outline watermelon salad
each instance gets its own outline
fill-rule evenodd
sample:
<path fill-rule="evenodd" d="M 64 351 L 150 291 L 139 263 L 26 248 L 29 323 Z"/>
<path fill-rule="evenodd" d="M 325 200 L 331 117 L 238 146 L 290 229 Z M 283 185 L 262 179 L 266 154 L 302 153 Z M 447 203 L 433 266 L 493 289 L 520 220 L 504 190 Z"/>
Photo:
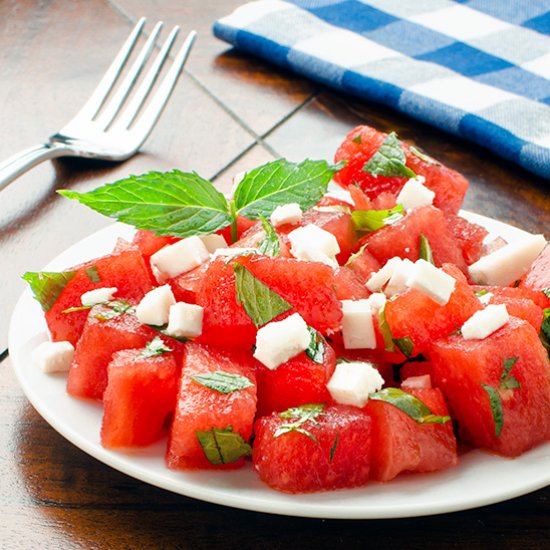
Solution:
<path fill-rule="evenodd" d="M 236 176 L 231 197 L 226 197 L 196 173 L 154 172 L 108 184 L 88 193 L 60 192 L 102 213 L 137 227 L 132 242 L 120 238 L 111 254 L 59 272 L 29 272 L 23 275 L 43 310 L 51 339 L 34 349 L 33 361 L 47 373 L 66 372 L 68 394 L 77 399 L 95 400 L 103 406 L 101 445 L 120 452 L 166 440 L 166 467 L 177 470 L 253 468 L 264 483 L 277 490 L 295 493 L 351 488 L 393 479 L 401 473 L 432 472 L 456 466 L 460 454 L 476 447 L 511 459 L 550 439 L 550 249 L 543 235 L 528 235 L 510 244 L 499 238 L 488 242 L 487 231 L 459 214 L 468 185 L 466 178 L 397 138 L 363 125 L 352 130 L 336 152 L 334 163 L 307 160 L 298 164 L 281 159 Z"/>

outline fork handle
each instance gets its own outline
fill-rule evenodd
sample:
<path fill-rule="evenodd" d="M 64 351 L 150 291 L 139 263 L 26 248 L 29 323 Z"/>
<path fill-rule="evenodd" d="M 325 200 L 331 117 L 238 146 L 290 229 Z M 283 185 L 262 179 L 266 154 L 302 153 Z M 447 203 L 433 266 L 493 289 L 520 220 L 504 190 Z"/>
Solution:
<path fill-rule="evenodd" d="M 10 157 L 5 161 L 0 164 L 0 191 L 14 180 L 24 173 L 40 163 L 44 161 L 62 156 L 66 156 L 71 154 L 69 149 L 61 145 L 50 143 L 45 143 L 24 150 Z"/>

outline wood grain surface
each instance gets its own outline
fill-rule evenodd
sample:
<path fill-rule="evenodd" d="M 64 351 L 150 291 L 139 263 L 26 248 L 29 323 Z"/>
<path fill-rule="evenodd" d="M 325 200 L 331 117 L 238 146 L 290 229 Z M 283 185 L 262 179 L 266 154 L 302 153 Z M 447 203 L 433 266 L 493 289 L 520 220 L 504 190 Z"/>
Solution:
<path fill-rule="evenodd" d="M 9 317 L 23 286 L 20 276 L 26 270 L 36 270 L 77 240 L 108 224 L 108 220 L 54 193 L 59 188 L 86 190 L 132 173 L 175 168 L 193 169 L 228 190 L 233 174 L 282 155 L 292 159 L 331 157 L 336 146 L 354 125 L 365 122 L 385 131 L 396 130 L 403 139 L 420 145 L 431 155 L 466 174 L 471 184 L 464 208 L 549 236 L 550 206 L 548 183 L 486 152 L 380 106 L 347 97 L 231 49 L 211 35 L 211 24 L 240 4 L 240 0 L 189 0 L 184 2 L 136 0 L 101 1 L 97 0 L 2 0 L 0 8 L 0 159 L 41 141 L 64 124 L 88 96 L 133 25 L 142 15 L 187 29 L 196 28 L 200 34 L 185 73 L 160 122 L 140 154 L 123 164 L 95 163 L 79 160 L 62 160 L 41 165 L 0 193 L 0 256 L 4 273 L 0 286 L 0 352 L 6 349 Z M 377 521 L 327 521 L 274 516 L 222 507 L 179 496 L 136 481 L 94 460 L 58 435 L 31 407 L 15 379 L 9 356 L 0 363 L 0 549 L 251 548 L 489 548 L 547 548 L 550 532 L 550 488 L 507 502 L 475 510 L 426 518 Z"/>

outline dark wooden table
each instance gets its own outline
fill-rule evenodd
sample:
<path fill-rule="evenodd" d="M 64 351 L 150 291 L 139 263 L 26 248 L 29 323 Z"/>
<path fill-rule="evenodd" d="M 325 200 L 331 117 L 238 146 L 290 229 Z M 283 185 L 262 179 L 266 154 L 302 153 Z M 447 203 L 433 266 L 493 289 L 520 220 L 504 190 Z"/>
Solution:
<path fill-rule="evenodd" d="M 25 270 L 37 270 L 69 245 L 111 222 L 55 194 L 56 188 L 86 190 L 133 173 L 174 168 L 193 169 L 227 189 L 233 174 L 280 156 L 296 160 L 307 157 L 329 159 L 346 132 L 358 123 L 367 123 L 385 131 L 396 130 L 402 138 L 421 145 L 428 153 L 464 173 L 472 183 L 464 207 L 535 232 L 548 232 L 550 217 L 549 184 L 486 152 L 380 106 L 347 97 L 230 49 L 211 35 L 211 24 L 239 4 L 240 0 L 147 1 L 143 0 L 58 0 L 54 2 L 5 0 L 0 3 L 0 159 L 40 141 L 63 125 L 89 94 L 132 26 L 142 15 L 199 31 L 199 37 L 182 79 L 165 113 L 141 154 L 120 165 L 69 160 L 43 164 L 0 193 L 0 252 L 2 275 L 0 286 L 0 351 L 2 355 L 0 388 L 0 548 L 286 548 L 371 547 L 422 548 L 467 547 L 547 548 L 550 534 L 550 487 L 504 503 L 475 510 L 425 518 L 376 521 L 328 521 L 275 516 L 221 507 L 166 492 L 130 478 L 94 460 L 59 436 L 32 408 L 17 383 L 6 351 L 9 317 L 23 286 L 20 276 Z"/>

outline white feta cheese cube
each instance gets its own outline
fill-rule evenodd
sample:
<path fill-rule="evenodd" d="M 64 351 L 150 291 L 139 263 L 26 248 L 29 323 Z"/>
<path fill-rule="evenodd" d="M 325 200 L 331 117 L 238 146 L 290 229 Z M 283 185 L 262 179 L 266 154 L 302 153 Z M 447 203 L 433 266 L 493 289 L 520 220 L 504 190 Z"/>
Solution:
<path fill-rule="evenodd" d="M 385 294 L 380 292 L 376 292 L 372 294 L 368 297 L 369 303 L 373 312 L 377 312 L 381 310 L 385 306 L 387 299 Z"/>
<path fill-rule="evenodd" d="M 406 282 L 413 273 L 416 265 L 408 259 L 403 259 L 400 263 L 396 265 L 390 278 L 384 290 L 384 294 L 389 297 L 401 292 L 406 289 Z"/>
<path fill-rule="evenodd" d="M 355 206 L 355 203 L 349 191 L 345 189 L 332 180 L 331 180 L 327 187 L 327 192 L 324 196 L 345 202 L 351 205 L 351 206 Z"/>
<path fill-rule="evenodd" d="M 141 323 L 146 324 L 159 326 L 167 323 L 169 319 L 169 315 L 170 307 L 176 303 L 173 293 L 169 285 L 163 285 L 148 292 L 142 299 L 136 308 L 136 316 Z"/>
<path fill-rule="evenodd" d="M 381 269 L 371 275 L 366 283 L 367 288 L 373 292 L 380 291 L 389 280 L 393 274 L 394 270 L 402 263 L 402 259 L 398 257 L 393 257 L 387 261 Z"/>
<path fill-rule="evenodd" d="M 424 259 L 420 259 L 415 262 L 413 272 L 406 281 L 406 285 L 411 288 L 414 288 L 427 295 L 434 301 L 440 305 L 445 305 L 449 300 L 454 290 L 457 281 L 451 276 Z"/>
<path fill-rule="evenodd" d="M 112 300 L 114 295 L 118 289 L 115 287 L 101 287 L 86 292 L 81 295 L 81 302 L 83 306 L 92 306 L 110 301 Z"/>
<path fill-rule="evenodd" d="M 492 304 L 483 309 L 476 312 L 463 324 L 461 331 L 463 338 L 467 340 L 474 339 L 484 339 L 507 323 L 509 319 L 508 311 L 504 304 Z"/>
<path fill-rule="evenodd" d="M 206 235 L 199 237 L 205 246 L 209 253 L 214 253 L 216 249 L 228 247 L 228 244 L 223 236 L 218 234 L 209 234 L 211 235 Z"/>
<path fill-rule="evenodd" d="M 359 300 L 341 300 L 343 314 L 342 325 L 342 334 L 345 349 L 374 349 L 376 346 L 376 339 L 372 315 L 372 310 L 368 299 L 363 299 Z"/>
<path fill-rule="evenodd" d="M 151 265 L 163 274 L 170 278 L 173 278 L 194 268 L 210 258 L 210 253 L 201 239 L 197 236 L 193 236 L 181 240 L 174 244 L 165 246 L 151 256 Z"/>
<path fill-rule="evenodd" d="M 303 319 L 297 312 L 280 321 L 274 321 L 265 325 L 258 330 L 256 337 L 256 348 L 253 356 L 268 368 L 273 370 L 301 352 L 308 348 L 311 338 L 307 325 Z"/>
<path fill-rule="evenodd" d="M 363 362 L 342 362 L 337 364 L 334 372 L 331 378 L 327 384 L 327 388 L 333 399 L 340 404 L 364 407 L 369 399 L 369 395 L 381 389 L 384 383 L 383 379 L 379 372 L 372 364 Z"/>
<path fill-rule="evenodd" d="M 291 244 L 291 254 L 297 259 L 322 262 L 333 267 L 339 267 L 335 257 L 340 252 L 340 248 L 335 236 L 329 232 L 313 224 L 309 224 L 291 231 L 288 235 L 289 240 Z"/>
<path fill-rule="evenodd" d="M 168 325 L 166 329 L 166 333 L 171 336 L 178 338 L 190 338 L 200 336 L 202 332 L 203 315 L 204 311 L 203 307 L 193 304 L 178 302 L 170 306 L 169 313 Z"/>
<path fill-rule="evenodd" d="M 295 224 L 299 222 L 302 218 L 302 211 L 298 203 L 291 203 L 287 204 L 281 205 L 275 208 L 270 217 L 270 220 L 274 227 L 286 224 Z"/>
<path fill-rule="evenodd" d="M 488 285 L 507 286 L 513 283 L 527 272 L 532 263 L 542 251 L 546 245 L 546 241 L 543 235 L 527 235 L 520 240 L 508 244 L 481 258 L 476 262 L 469 266 L 468 270 L 473 281 L 479 284 Z"/>
<path fill-rule="evenodd" d="M 48 342 L 42 343 L 33 350 L 31 357 L 32 363 L 46 373 L 65 372 L 69 370 L 74 354 L 74 347 L 69 341 Z"/>
<path fill-rule="evenodd" d="M 399 193 L 396 199 L 396 202 L 402 204 L 405 210 L 409 211 L 419 207 L 433 204 L 435 193 L 424 185 L 426 179 L 422 176 L 419 175 L 409 179 L 405 184 Z"/>

